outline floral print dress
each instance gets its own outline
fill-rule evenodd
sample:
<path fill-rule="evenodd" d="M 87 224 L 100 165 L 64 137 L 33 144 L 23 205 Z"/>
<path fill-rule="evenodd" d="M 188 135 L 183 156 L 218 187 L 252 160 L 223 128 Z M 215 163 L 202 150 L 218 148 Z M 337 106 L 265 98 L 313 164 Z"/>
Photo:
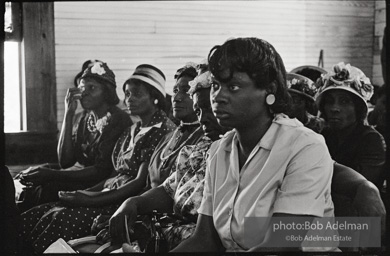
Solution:
<path fill-rule="evenodd" d="M 197 211 L 201 203 L 203 195 L 204 181 L 206 166 L 207 153 L 212 143 L 212 140 L 205 136 L 195 145 L 191 145 L 183 147 L 179 154 L 176 164 L 176 171 L 161 185 L 174 201 L 173 211 L 177 215 L 183 218 L 184 221 L 178 221 L 163 230 L 165 236 L 169 244 L 170 250 L 176 247 L 179 243 L 188 238 L 192 235 L 196 227 Z"/>

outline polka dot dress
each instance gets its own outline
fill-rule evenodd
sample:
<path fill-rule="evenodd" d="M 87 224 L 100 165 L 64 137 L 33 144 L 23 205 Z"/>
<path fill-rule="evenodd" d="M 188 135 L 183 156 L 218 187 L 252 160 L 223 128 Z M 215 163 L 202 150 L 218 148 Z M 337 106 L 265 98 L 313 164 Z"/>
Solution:
<path fill-rule="evenodd" d="M 79 207 L 75 208 L 67 207 L 59 202 L 54 202 L 37 206 L 25 212 L 21 216 L 21 231 L 20 235 L 24 241 L 32 245 L 36 252 L 41 253 L 49 246 L 58 239 L 62 238 L 66 241 L 90 235 L 92 225 L 94 218 L 100 214 L 107 215 L 112 215 L 118 208 L 120 204 L 97 208 L 85 207 Z M 113 189 L 117 188 L 126 183 L 132 175 L 136 175 L 142 162 L 150 160 L 151 154 L 162 137 L 175 129 L 175 125 L 170 121 L 163 111 L 157 111 L 154 115 L 148 127 L 154 126 L 141 136 L 134 140 L 134 146 L 130 151 L 128 148 L 131 138 L 130 129 L 125 132 L 118 141 L 113 154 L 114 166 L 118 174 L 112 181 L 108 188 Z M 143 129 L 138 126 L 134 131 L 135 136 Z"/>
<path fill-rule="evenodd" d="M 176 127 L 172 121 L 166 116 L 165 112 L 160 110 L 155 113 L 147 127 L 141 128 L 138 122 L 124 132 L 115 145 L 112 157 L 115 169 L 118 173 L 118 175 L 105 184 L 105 187 L 111 189 L 118 188 L 137 176 L 139 167 L 144 162 L 149 162 L 154 151 L 157 145 L 166 134 L 173 131 Z"/>
<path fill-rule="evenodd" d="M 57 202 L 40 205 L 25 212 L 21 215 L 21 231 L 20 235 L 24 241 L 32 245 L 36 252 L 43 253 L 45 249 L 58 239 L 62 238 L 66 241 L 90 235 L 91 228 L 94 218 L 101 214 L 112 215 L 120 205 L 111 205 L 106 207 L 96 208 L 84 207 L 72 208 L 63 206 L 61 203 Z"/>

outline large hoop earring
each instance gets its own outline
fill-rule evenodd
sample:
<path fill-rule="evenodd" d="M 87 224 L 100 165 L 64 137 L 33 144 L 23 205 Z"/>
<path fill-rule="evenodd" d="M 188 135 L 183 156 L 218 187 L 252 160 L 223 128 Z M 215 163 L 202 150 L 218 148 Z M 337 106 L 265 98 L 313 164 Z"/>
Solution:
<path fill-rule="evenodd" d="M 276 99 L 274 94 L 268 94 L 266 97 L 266 101 L 267 105 L 271 106 L 272 105 L 274 104 Z"/>

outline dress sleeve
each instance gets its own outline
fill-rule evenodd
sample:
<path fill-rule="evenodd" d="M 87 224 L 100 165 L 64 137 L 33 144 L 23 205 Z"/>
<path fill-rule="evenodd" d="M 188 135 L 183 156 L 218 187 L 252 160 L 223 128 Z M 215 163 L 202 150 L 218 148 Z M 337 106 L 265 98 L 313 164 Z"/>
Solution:
<path fill-rule="evenodd" d="M 278 188 L 276 200 L 274 206 L 274 213 L 283 213 L 301 215 L 310 215 L 323 217 L 326 208 L 332 208 L 332 203 L 330 193 L 331 180 L 333 173 L 333 162 L 324 141 L 319 140 L 309 143 L 301 144 L 301 142 L 309 139 L 300 136 L 292 146 L 294 150 L 291 160 L 287 166 L 285 176 L 280 187 Z"/>
<path fill-rule="evenodd" d="M 216 171 L 214 162 L 215 164 L 214 158 L 219 145 L 218 142 L 212 144 L 209 150 L 207 159 L 206 164 L 205 178 L 204 185 L 203 195 L 201 204 L 198 210 L 198 214 L 204 214 L 202 215 L 212 216 L 213 214 L 213 199 L 212 194 L 215 189 L 213 185 L 215 184 L 214 177 L 215 179 L 215 175 L 214 175 L 217 170 Z"/>
<path fill-rule="evenodd" d="M 371 131 L 362 136 L 361 140 L 362 139 L 361 143 L 357 149 L 357 154 L 355 158 L 356 163 L 353 168 L 360 173 L 370 181 L 376 184 L 379 180 L 385 163 L 385 159 L 386 145 L 382 135 L 372 129 Z"/>
<path fill-rule="evenodd" d="M 113 113 L 110 123 L 104 129 L 99 142 L 98 147 L 98 152 L 95 159 L 95 168 L 102 172 L 109 176 L 113 169 L 113 163 L 111 158 L 115 144 L 124 131 L 131 125 L 131 120 L 129 116 L 123 111 L 119 110 L 120 112 Z"/>

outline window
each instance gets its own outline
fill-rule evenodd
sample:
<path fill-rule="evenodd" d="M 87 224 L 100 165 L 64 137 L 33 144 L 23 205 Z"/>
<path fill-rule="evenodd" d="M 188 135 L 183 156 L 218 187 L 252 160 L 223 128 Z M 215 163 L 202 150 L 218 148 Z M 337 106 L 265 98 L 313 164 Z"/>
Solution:
<path fill-rule="evenodd" d="M 24 115 L 22 114 L 24 106 L 22 99 L 22 89 L 20 75 L 20 67 L 21 69 L 20 60 L 20 52 L 21 46 L 19 42 L 12 42 L 6 41 L 4 44 L 4 132 L 15 132 L 25 130 L 23 126 L 26 123 L 22 120 Z"/>
<path fill-rule="evenodd" d="M 21 78 L 21 42 L 22 38 L 21 33 L 21 14 L 20 5 L 16 3 L 5 2 L 4 27 L 4 31 L 6 36 L 4 44 L 4 132 L 16 132 L 25 130 L 26 126 L 24 110 L 25 106 L 22 93 L 23 89 L 22 84 L 24 84 Z"/>
<path fill-rule="evenodd" d="M 56 146 L 57 148 L 56 98 L 55 59 L 54 24 L 54 2 L 9 2 L 2 6 L 5 14 L 4 74 L 4 86 L 5 104 L 4 109 L 5 151 L 5 164 L 10 165 L 38 164 L 44 162 L 57 162 Z"/>

